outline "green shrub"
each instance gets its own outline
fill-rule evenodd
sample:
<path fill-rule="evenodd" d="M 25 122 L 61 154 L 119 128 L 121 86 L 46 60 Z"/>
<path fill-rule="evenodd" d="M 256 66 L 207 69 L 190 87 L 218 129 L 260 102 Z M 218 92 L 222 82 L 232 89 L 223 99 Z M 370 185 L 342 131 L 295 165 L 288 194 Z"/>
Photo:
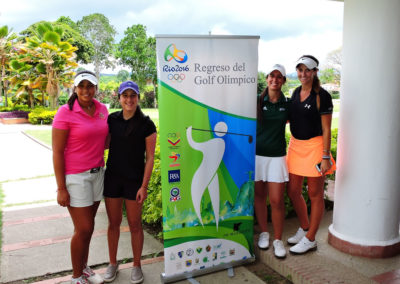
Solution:
<path fill-rule="evenodd" d="M 29 113 L 28 121 L 29 120 L 31 124 L 52 124 L 54 117 L 57 111 L 55 109 L 54 111 L 49 109 L 43 108 L 36 108 Z"/>
<path fill-rule="evenodd" d="M 148 196 L 146 200 L 143 205 L 143 221 L 148 224 L 153 225 L 157 225 L 161 226 L 162 218 L 162 198 L 161 175 L 160 150 L 159 141 L 159 137 L 157 137 L 157 143 L 155 151 L 154 166 L 152 176 L 149 183 L 148 190 Z"/>
<path fill-rule="evenodd" d="M 26 105 L 18 105 L 12 106 L 13 105 L 6 107 L 0 107 L 0 112 L 4 112 L 19 111 L 31 111 L 31 109 Z"/>
<path fill-rule="evenodd" d="M 69 98 L 69 95 L 67 93 L 63 93 L 63 94 L 59 96 L 57 100 L 58 100 L 58 103 L 60 106 L 66 104 Z"/>
<path fill-rule="evenodd" d="M 338 91 L 332 91 L 331 95 L 332 97 L 332 99 L 340 99 L 340 92 Z"/>

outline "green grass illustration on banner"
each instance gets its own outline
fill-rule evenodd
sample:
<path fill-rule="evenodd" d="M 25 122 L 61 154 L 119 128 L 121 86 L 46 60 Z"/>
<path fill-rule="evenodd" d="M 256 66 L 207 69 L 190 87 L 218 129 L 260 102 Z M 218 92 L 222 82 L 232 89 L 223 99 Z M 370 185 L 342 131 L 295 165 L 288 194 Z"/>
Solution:
<path fill-rule="evenodd" d="M 160 103 L 160 136 L 162 169 L 163 205 L 164 246 L 168 247 L 194 240 L 217 238 L 231 240 L 244 246 L 253 254 L 252 232 L 253 216 L 233 216 L 240 214 L 241 207 L 236 205 L 242 200 L 246 200 L 245 204 L 254 199 L 254 183 L 250 179 L 239 188 L 235 184 L 223 161 L 217 171 L 220 194 L 220 214 L 218 231 L 215 224 L 215 219 L 208 190 L 204 194 L 201 201 L 201 215 L 204 227 L 200 223 L 192 204 L 191 193 L 191 179 L 198 168 L 203 158 L 203 153 L 190 147 L 185 133 L 188 127 L 211 130 L 207 106 L 193 100 L 159 81 Z M 213 138 L 211 132 L 192 131 L 192 139 L 199 143 Z"/>

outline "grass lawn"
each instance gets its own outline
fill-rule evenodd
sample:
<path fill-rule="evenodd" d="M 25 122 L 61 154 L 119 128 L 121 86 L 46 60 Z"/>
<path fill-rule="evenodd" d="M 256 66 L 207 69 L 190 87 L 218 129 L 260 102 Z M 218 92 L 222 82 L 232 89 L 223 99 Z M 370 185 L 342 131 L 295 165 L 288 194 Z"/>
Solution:
<path fill-rule="evenodd" d="M 44 130 L 26 130 L 25 133 L 31 136 L 45 144 L 49 146 L 51 146 L 52 145 L 51 140 L 51 129 L 48 129 Z"/>

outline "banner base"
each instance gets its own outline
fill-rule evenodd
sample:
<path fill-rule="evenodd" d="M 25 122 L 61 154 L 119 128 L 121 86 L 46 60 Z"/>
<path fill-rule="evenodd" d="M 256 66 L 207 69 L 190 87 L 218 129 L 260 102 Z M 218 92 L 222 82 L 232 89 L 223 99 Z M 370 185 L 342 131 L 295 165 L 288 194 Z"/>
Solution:
<path fill-rule="evenodd" d="M 229 263 L 225 263 L 221 264 L 211 267 L 199 270 L 196 270 L 189 272 L 167 276 L 166 277 L 165 273 L 161 273 L 160 278 L 161 276 L 161 283 L 169 283 L 174 282 L 185 279 L 192 278 L 198 276 L 207 274 L 222 270 L 227 269 L 246 264 L 251 263 L 255 261 L 255 257 L 251 257 L 253 258 L 249 258 L 242 260 L 240 260 Z"/>

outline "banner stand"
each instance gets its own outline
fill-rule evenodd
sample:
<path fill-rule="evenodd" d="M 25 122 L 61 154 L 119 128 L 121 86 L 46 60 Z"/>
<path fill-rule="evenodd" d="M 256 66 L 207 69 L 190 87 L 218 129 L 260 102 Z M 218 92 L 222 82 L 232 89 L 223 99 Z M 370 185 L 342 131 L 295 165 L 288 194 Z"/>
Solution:
<path fill-rule="evenodd" d="M 179 273 L 179 274 L 167 276 L 163 273 L 160 274 L 162 284 L 163 283 L 170 283 L 186 279 L 211 273 L 226 269 L 227 269 L 247 264 L 252 263 L 255 261 L 255 257 L 254 257 L 243 260 L 239 260 L 231 263 L 225 263 L 221 264 L 211 267 L 200 270 L 194 270 L 190 272 Z"/>
<path fill-rule="evenodd" d="M 169 283 L 227 269 L 255 261 L 253 229 L 254 223 L 254 181 L 255 159 L 256 114 L 258 47 L 259 36 L 232 36 L 156 35 L 159 113 L 159 124 L 163 221 L 164 253 L 164 263 L 165 269 L 161 276 L 162 283 Z"/>

